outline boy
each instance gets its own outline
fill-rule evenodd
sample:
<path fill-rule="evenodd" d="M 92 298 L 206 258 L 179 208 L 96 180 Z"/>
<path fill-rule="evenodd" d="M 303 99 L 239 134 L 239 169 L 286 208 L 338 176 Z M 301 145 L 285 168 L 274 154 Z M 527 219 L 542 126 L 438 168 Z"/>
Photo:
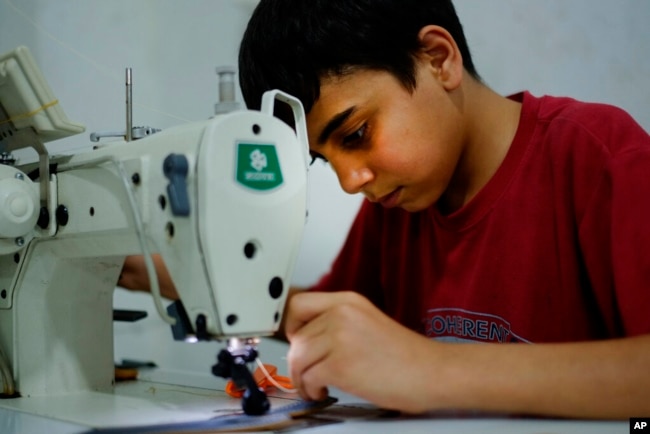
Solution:
<path fill-rule="evenodd" d="M 328 160 L 346 193 L 363 193 L 367 198 L 331 271 L 310 291 L 296 293 L 288 303 L 284 328 L 291 345 L 288 357 L 291 375 L 303 398 L 321 399 L 332 385 L 382 406 L 415 413 L 447 408 L 594 418 L 621 418 L 650 414 L 650 258 L 645 254 L 650 242 L 650 137 L 625 113 L 613 107 L 521 93 L 504 99 L 479 80 L 451 0 L 262 0 L 248 25 L 240 50 L 240 83 L 249 108 L 256 108 L 263 92 L 276 87 L 300 98 L 306 110 L 311 155 Z M 458 341 L 484 342 L 480 345 L 457 345 Z"/>

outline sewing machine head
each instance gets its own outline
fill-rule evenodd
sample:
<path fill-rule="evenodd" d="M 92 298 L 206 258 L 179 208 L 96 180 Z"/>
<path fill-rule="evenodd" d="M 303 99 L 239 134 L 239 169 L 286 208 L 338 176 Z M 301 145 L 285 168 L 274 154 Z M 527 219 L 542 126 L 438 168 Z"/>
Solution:
<path fill-rule="evenodd" d="M 0 151 L 4 151 L 4 164 L 0 166 L 0 199 L 4 214 L 0 218 L 0 346 L 10 363 L 18 392 L 23 396 L 112 387 L 112 295 L 125 255 L 159 253 L 166 263 L 181 300 L 167 312 L 162 305 L 151 263 L 149 269 L 155 303 L 162 318 L 174 326 L 177 339 L 232 340 L 228 352 L 238 358 L 243 348 L 254 344 L 256 337 L 273 334 L 279 326 L 306 216 L 306 173 L 308 154 L 304 116 L 300 102 L 278 91 L 265 94 L 261 112 L 243 110 L 172 128 L 134 141 L 120 140 L 75 155 L 49 156 L 43 142 L 83 131 L 83 127 L 67 120 L 26 49 L 21 48 L 0 58 Z M 291 105 L 296 119 L 296 132 L 272 115 L 277 99 Z M 23 146 L 33 146 L 39 155 L 39 164 L 22 165 L 10 159 L 10 152 Z M 39 361 L 51 360 L 45 367 Z"/>

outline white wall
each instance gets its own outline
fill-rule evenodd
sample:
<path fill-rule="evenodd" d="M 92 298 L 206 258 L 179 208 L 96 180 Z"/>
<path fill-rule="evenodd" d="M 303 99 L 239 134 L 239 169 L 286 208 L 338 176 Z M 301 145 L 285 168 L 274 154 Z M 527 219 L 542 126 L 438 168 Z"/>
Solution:
<path fill-rule="evenodd" d="M 546 94 L 571 96 L 582 100 L 604 102 L 620 106 L 632 114 L 646 130 L 650 130 L 650 87 L 647 82 L 650 75 L 650 33 L 647 28 L 650 17 L 650 1 L 620 0 L 614 2 L 606 0 L 456 0 L 456 7 L 465 29 L 477 68 L 486 82 L 497 91 L 505 94 L 527 89 L 538 95 Z"/>
<path fill-rule="evenodd" d="M 235 65 L 239 40 L 256 0 L 202 0 L 184 1 L 162 0 L 0 0 L 0 53 L 22 44 L 29 46 L 69 118 L 86 125 L 87 133 L 48 145 L 52 153 L 89 147 L 88 134 L 94 131 L 122 129 L 124 125 L 124 69 L 132 66 L 134 77 L 134 124 L 164 128 L 180 123 L 210 117 L 217 97 L 216 65 Z M 639 0 L 456 0 L 457 9 L 465 28 L 478 70 L 486 82 L 503 94 L 527 89 L 536 94 L 568 95 L 586 100 L 613 103 L 626 109 L 650 131 L 650 33 L 646 30 L 650 17 L 650 2 Z M 341 193 L 331 169 L 317 164 L 311 171 L 310 217 L 294 280 L 295 284 L 304 285 L 314 282 L 328 267 L 343 239 L 360 202 L 360 198 Z M 117 290 L 115 298 L 117 307 L 148 308 L 151 317 L 138 323 L 116 325 L 116 357 L 153 359 L 162 366 L 206 372 L 218 347 L 213 345 L 193 346 L 171 342 L 167 327 L 156 315 L 148 296 Z M 278 359 L 284 348 L 267 343 L 271 358 Z"/>

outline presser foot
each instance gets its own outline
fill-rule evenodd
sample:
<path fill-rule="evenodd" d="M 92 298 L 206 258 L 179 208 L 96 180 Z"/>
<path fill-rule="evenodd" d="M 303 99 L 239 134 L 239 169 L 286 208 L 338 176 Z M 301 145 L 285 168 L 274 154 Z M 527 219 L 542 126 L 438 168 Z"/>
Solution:
<path fill-rule="evenodd" d="M 268 412 L 270 408 L 270 403 L 266 394 L 262 389 L 258 387 L 251 372 L 248 368 L 247 364 L 256 360 L 258 355 L 256 347 L 257 341 L 252 339 L 248 340 L 230 339 L 227 348 L 221 350 L 217 357 L 217 362 L 212 368 L 213 375 L 223 378 L 232 380 L 236 386 L 245 389 L 242 399 L 242 408 L 245 414 L 250 415 L 262 415 Z"/>

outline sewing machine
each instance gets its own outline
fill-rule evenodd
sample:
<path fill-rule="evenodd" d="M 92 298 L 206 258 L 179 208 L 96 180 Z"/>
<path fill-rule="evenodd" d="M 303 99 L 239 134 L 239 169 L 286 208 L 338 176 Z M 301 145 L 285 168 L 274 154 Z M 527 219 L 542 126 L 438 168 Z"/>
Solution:
<path fill-rule="evenodd" d="M 0 355 L 4 394 L 15 397 L 1 401 L 21 411 L 33 411 L 29 402 L 72 395 L 87 397 L 114 393 L 113 329 L 113 293 L 126 255 L 144 254 L 155 304 L 162 319 L 173 325 L 174 337 L 188 341 L 215 340 L 227 342 L 212 371 L 247 387 L 243 408 L 247 414 L 264 414 L 269 402 L 254 383 L 246 365 L 257 357 L 257 338 L 273 334 L 279 327 L 306 216 L 306 172 L 309 159 L 303 110 L 299 100 L 275 90 L 264 95 L 261 112 L 242 110 L 161 131 L 132 126 L 129 110 L 130 73 L 127 69 L 127 127 L 121 140 L 99 144 L 91 151 L 51 157 L 43 143 L 83 132 L 85 127 L 68 120 L 27 49 L 22 47 L 0 57 L 0 288 Z M 150 255 L 161 254 L 181 299 L 169 308 L 164 307 Z M 295 115 L 296 132 L 272 115 L 277 100 L 289 105 Z M 22 165 L 12 157 L 12 151 L 29 147 L 37 151 L 38 161 Z"/>

